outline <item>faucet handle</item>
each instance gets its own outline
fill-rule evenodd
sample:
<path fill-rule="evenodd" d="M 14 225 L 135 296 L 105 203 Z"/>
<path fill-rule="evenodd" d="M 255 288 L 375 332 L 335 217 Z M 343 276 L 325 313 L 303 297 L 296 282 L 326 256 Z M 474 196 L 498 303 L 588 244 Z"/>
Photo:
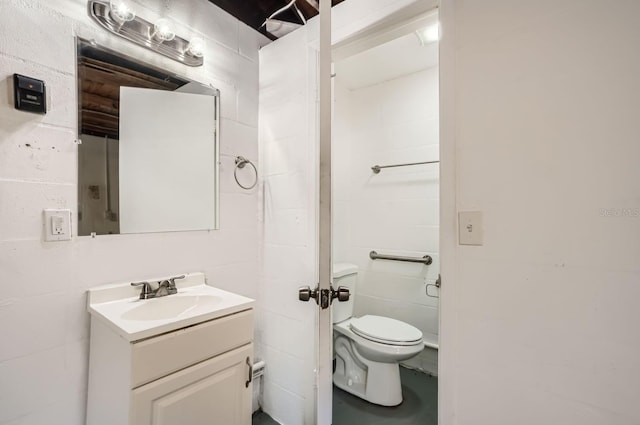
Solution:
<path fill-rule="evenodd" d="M 168 279 L 168 280 L 170 283 L 169 287 L 173 289 L 177 289 L 176 288 L 175 280 L 179 279 L 183 279 L 187 276 L 185 275 L 179 275 L 181 276 L 176 276 Z"/>
<path fill-rule="evenodd" d="M 168 292 L 168 294 L 176 294 L 177 292 L 176 283 L 175 285 L 175 280 L 179 279 L 183 279 L 187 276 L 183 275 L 180 275 L 182 276 L 177 276 L 169 278 L 160 282 L 160 285 L 166 288 Z"/>
<path fill-rule="evenodd" d="M 153 291 L 149 282 L 133 282 L 132 281 L 131 286 L 137 287 L 138 286 L 142 286 L 142 290 L 140 294 L 140 299 L 145 299 L 149 297 L 149 295 L 153 293 Z"/>

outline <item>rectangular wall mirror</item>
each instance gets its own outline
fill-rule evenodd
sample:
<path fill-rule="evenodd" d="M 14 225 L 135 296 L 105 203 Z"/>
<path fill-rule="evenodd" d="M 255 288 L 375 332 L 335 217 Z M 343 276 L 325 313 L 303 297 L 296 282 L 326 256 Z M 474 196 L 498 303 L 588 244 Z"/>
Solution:
<path fill-rule="evenodd" d="M 82 39 L 77 38 L 78 109 L 78 138 L 81 142 L 78 151 L 78 236 L 113 234 L 204 230 L 218 229 L 218 180 L 219 90 L 154 67 Z"/>

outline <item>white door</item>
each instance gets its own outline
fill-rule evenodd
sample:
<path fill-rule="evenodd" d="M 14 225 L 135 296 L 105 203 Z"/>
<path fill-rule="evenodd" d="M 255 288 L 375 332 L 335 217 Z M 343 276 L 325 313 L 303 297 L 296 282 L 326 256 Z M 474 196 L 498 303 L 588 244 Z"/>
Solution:
<path fill-rule="evenodd" d="M 133 390 L 132 401 L 131 423 L 138 425 L 251 425 L 251 404 L 252 384 L 248 379 L 251 372 L 250 365 L 252 361 L 252 343 L 245 346 L 185 369 Z"/>
<path fill-rule="evenodd" d="M 328 425 L 332 423 L 333 408 L 332 404 L 333 346 L 333 332 L 331 310 L 331 303 L 337 295 L 332 286 L 333 275 L 332 246 L 332 186 L 331 181 L 332 109 L 331 58 L 332 52 L 331 41 L 331 24 L 332 0 L 320 0 L 320 46 L 318 70 L 319 102 L 319 172 L 318 257 L 319 282 L 318 287 L 319 295 L 318 330 L 318 384 L 316 425 Z"/>
<path fill-rule="evenodd" d="M 298 287 L 306 285 L 313 291 L 320 282 L 320 290 L 329 291 L 331 270 L 330 199 L 326 191 L 319 197 L 319 188 L 330 189 L 329 163 L 323 163 L 321 174 L 318 148 L 330 148 L 330 100 L 330 68 L 321 68 L 317 26 L 307 25 L 263 48 L 260 53 L 260 161 L 264 187 L 263 212 L 265 242 L 263 246 L 265 286 L 269 289 L 262 294 L 263 338 L 260 355 L 265 362 L 267 372 L 263 378 L 264 390 L 263 410 L 280 423 L 291 425 L 331 425 L 332 369 L 332 329 L 330 309 L 320 309 L 315 300 L 305 303 L 298 301 Z M 328 24 L 323 20 L 324 51 L 330 55 Z M 322 17 L 328 18 L 330 0 L 321 0 Z M 330 159 L 330 150 L 322 153 L 323 160 Z"/>

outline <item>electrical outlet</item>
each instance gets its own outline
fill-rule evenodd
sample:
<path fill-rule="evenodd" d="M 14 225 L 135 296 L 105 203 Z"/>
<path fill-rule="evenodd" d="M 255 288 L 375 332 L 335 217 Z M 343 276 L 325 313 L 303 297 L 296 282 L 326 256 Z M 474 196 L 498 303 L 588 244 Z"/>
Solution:
<path fill-rule="evenodd" d="M 46 209 L 44 212 L 44 241 L 64 241 L 71 240 L 71 211 L 68 209 Z"/>
<path fill-rule="evenodd" d="M 63 226 L 63 218 L 59 216 L 52 216 L 51 219 L 52 235 L 61 235 L 64 233 Z"/>

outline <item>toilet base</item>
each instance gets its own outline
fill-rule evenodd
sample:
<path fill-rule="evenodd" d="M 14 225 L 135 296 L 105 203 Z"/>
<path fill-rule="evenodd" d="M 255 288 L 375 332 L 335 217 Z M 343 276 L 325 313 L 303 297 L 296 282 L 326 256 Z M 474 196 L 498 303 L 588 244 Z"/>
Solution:
<path fill-rule="evenodd" d="M 334 384 L 339 388 L 374 404 L 385 406 L 397 406 L 403 402 L 401 387 L 399 363 L 385 363 L 370 361 L 357 354 L 352 342 L 348 338 L 338 337 L 335 342 L 336 364 L 333 380 Z"/>

